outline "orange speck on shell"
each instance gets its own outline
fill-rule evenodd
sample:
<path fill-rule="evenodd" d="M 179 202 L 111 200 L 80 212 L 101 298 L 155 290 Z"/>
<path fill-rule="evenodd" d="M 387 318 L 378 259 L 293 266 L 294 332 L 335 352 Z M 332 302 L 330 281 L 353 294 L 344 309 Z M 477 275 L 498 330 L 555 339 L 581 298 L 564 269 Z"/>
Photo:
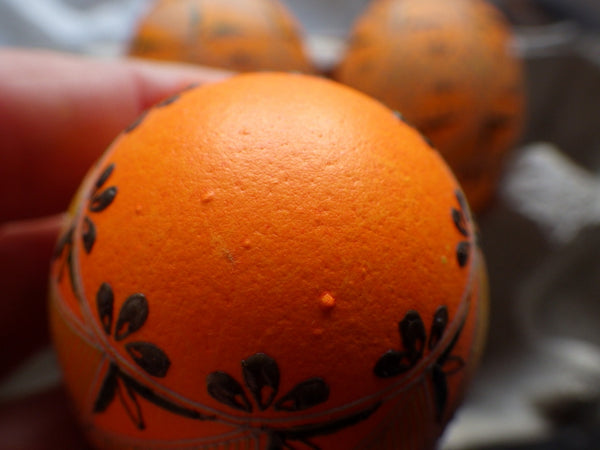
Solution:
<path fill-rule="evenodd" d="M 130 56 L 161 60 L 185 62 L 239 71 L 273 70 L 311 72 L 315 70 L 304 48 L 301 26 L 288 9 L 278 0 L 156 0 L 140 20 L 134 33 L 128 52 Z"/>
<path fill-rule="evenodd" d="M 335 82 L 297 74 L 255 73 L 185 91 L 173 102 L 158 105 L 117 138 L 83 182 L 69 222 L 58 245 L 51 271 L 51 329 L 67 387 L 90 441 L 100 449 L 161 448 L 211 449 L 217 446 L 254 446 L 261 449 L 304 444 L 324 449 L 399 449 L 397 442 L 414 442 L 414 449 L 431 447 L 458 406 L 479 356 L 485 327 L 485 271 L 469 209 L 452 172 L 419 134 L 376 100 Z M 335 314 L 324 314 L 314 300 L 330 304 L 335 296 Z M 212 190 L 216 199 L 207 206 L 197 200 Z M 144 205 L 144 215 L 133 214 L 137 204 Z"/>
<path fill-rule="evenodd" d="M 525 116 L 524 73 L 522 63 L 515 50 L 513 35 L 508 23 L 496 8 L 484 0 L 373 0 L 353 26 L 346 52 L 333 74 L 333 78 L 369 94 L 396 110 L 408 121 L 424 133 L 444 157 L 458 178 L 474 211 L 481 212 L 490 204 L 506 157 L 520 136 Z"/>
<path fill-rule="evenodd" d="M 334 297 L 329 293 L 325 293 L 321 295 L 319 299 L 321 307 L 325 310 L 330 310 L 334 308 L 336 304 L 336 301 Z"/>
<path fill-rule="evenodd" d="M 214 191 L 207 191 L 202 197 L 202 202 L 204 203 L 208 203 L 212 201 L 214 199 L 215 195 Z"/>

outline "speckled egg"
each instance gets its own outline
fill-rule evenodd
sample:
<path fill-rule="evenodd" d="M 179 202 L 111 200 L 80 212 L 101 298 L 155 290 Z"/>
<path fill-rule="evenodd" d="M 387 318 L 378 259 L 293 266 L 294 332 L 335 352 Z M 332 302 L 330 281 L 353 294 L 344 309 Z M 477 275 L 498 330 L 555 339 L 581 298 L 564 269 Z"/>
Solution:
<path fill-rule="evenodd" d="M 337 80 L 370 94 L 398 112 L 427 136 L 448 162 L 461 184 L 473 209 L 478 213 L 489 205 L 502 172 L 503 162 L 519 137 L 524 123 L 525 110 L 524 77 L 522 63 L 515 49 L 514 35 L 506 20 L 497 9 L 484 0 L 374 0 L 356 22 L 350 35 L 346 52 L 332 75 Z"/>

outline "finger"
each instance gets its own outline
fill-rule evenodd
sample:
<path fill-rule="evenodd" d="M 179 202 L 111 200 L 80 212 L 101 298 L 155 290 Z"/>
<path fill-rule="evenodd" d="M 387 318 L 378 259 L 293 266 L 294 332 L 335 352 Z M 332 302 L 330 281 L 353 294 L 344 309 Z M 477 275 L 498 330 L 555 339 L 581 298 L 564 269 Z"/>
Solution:
<path fill-rule="evenodd" d="M 84 450 L 89 448 L 75 420 L 66 395 L 62 387 L 57 387 L 49 391 L 41 392 L 19 400 L 0 405 L 0 433 L 2 448 L 17 450 L 53 450 L 76 449 Z"/>
<path fill-rule="evenodd" d="M 134 120 L 145 108 L 193 83 L 206 83 L 230 76 L 227 72 L 196 66 L 135 60 L 103 60 L 44 51 L 0 50 L 0 194 L 0 222 L 52 214 L 64 211 L 86 171 L 121 130 Z"/>
<path fill-rule="evenodd" d="M 0 266 L 4 269 L 0 271 L 0 339 L 2 343 L 2 364 L 0 364 L 0 377 L 5 374 L 49 340 L 47 320 L 47 292 L 49 264 L 56 240 L 63 221 L 63 216 L 55 216 L 46 218 L 0 225 Z"/>

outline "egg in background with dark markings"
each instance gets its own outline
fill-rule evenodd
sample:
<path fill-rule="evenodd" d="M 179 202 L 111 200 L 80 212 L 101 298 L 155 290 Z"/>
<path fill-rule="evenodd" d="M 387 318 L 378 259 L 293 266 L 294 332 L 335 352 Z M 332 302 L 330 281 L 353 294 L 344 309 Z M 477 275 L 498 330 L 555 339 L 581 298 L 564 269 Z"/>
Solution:
<path fill-rule="evenodd" d="M 132 38 L 128 52 L 130 56 L 152 59 L 192 63 L 243 72 L 262 70 L 295 71 L 309 73 L 315 72 L 303 44 L 301 26 L 288 9 L 278 0 L 157 0 L 140 20 Z"/>
<path fill-rule="evenodd" d="M 374 0 L 357 20 L 350 34 L 346 51 L 333 73 L 336 80 L 359 89 L 379 99 L 426 135 L 445 158 L 459 180 L 475 213 L 481 212 L 491 203 L 506 157 L 520 136 L 525 116 L 524 76 L 522 63 L 515 49 L 513 32 L 505 18 L 494 6 L 482 0 Z"/>

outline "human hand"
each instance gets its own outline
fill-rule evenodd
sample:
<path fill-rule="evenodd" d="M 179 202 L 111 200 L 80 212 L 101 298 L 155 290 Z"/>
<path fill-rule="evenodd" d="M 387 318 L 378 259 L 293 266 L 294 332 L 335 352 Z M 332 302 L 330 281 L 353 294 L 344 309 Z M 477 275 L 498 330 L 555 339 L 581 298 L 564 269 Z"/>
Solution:
<path fill-rule="evenodd" d="M 49 341 L 46 304 L 49 263 L 62 222 L 62 216 L 87 170 L 116 136 L 144 110 L 192 83 L 203 83 L 219 80 L 230 74 L 219 70 L 182 65 L 126 60 L 103 60 L 44 51 L 1 49 L 0 54 L 0 340 L 0 380 L 13 368 Z M 67 398 L 61 387 L 9 403 L 0 404 L 0 443 L 2 448 L 36 450 L 87 448 L 70 414 Z"/>

